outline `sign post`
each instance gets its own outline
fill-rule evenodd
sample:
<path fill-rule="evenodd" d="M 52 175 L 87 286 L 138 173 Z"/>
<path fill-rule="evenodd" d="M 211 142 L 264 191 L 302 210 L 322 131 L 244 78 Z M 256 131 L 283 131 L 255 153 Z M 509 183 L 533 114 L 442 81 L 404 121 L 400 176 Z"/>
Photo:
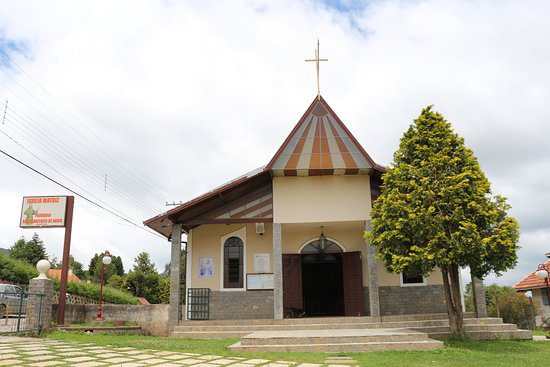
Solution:
<path fill-rule="evenodd" d="M 24 197 L 21 213 L 20 228 L 65 228 L 61 276 L 59 298 L 59 304 L 57 314 L 57 321 L 58 325 L 63 325 L 65 317 L 66 295 L 68 275 L 71 236 L 74 204 L 74 196 L 36 196 L 34 197 Z"/>

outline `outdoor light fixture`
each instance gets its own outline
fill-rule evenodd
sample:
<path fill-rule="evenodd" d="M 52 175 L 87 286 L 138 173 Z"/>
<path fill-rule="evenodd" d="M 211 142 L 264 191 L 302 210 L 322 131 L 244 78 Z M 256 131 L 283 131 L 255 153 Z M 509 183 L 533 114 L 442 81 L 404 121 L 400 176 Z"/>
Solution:
<path fill-rule="evenodd" d="M 546 286 L 547 298 L 550 303 L 550 292 L 549 277 L 549 273 L 550 267 L 545 265 L 546 264 L 540 264 L 538 267 L 537 271 L 535 273 L 536 277 L 540 280 L 544 280 Z"/>
<path fill-rule="evenodd" d="M 105 267 L 111 263 L 112 259 L 109 252 L 105 251 L 102 258 L 102 273 L 100 285 L 100 295 L 98 308 L 97 317 L 96 321 L 103 321 L 102 314 L 102 290 L 104 281 Z"/>
<path fill-rule="evenodd" d="M 321 233 L 318 240 L 319 244 L 319 246 L 320 250 L 324 251 L 326 249 L 327 245 L 327 239 L 323 232 L 323 226 L 321 226 Z"/>

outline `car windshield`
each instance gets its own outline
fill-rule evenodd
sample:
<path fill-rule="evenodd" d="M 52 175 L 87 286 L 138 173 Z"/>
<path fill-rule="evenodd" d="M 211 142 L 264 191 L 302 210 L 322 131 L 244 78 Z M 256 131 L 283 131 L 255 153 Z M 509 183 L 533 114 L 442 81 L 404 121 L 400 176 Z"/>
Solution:
<path fill-rule="evenodd" d="M 0 284 L 0 292 L 11 292 L 13 291 L 11 287 L 11 286 L 3 284 Z"/>

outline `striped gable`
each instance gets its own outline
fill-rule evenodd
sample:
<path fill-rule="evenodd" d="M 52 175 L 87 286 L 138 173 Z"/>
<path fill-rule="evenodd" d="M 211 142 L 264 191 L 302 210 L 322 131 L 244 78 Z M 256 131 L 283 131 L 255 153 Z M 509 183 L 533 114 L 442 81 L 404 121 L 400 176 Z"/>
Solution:
<path fill-rule="evenodd" d="M 266 168 L 266 170 L 271 170 L 275 176 L 305 176 L 328 175 L 367 175 L 376 165 L 357 141 L 324 100 L 316 98 L 305 113 Z"/>

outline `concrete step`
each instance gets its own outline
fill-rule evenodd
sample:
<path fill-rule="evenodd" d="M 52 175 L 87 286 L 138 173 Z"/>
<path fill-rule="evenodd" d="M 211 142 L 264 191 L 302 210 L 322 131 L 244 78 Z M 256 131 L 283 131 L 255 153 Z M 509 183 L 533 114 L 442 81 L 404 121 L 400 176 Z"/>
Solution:
<path fill-rule="evenodd" d="M 171 333 L 171 337 L 177 338 L 196 339 L 237 339 L 247 335 L 253 331 L 201 331 L 197 332 L 193 331 L 175 331 Z"/>
<path fill-rule="evenodd" d="M 513 331 L 517 330 L 517 326 L 514 324 L 470 324 L 465 326 L 465 332 L 491 331 Z M 430 334 L 438 333 L 442 333 L 449 332 L 450 330 L 449 326 L 422 326 L 420 327 L 411 327 L 410 329 Z"/>
<path fill-rule="evenodd" d="M 231 351 L 278 352 L 342 352 L 388 350 L 430 350 L 444 347 L 443 343 L 429 338 L 427 334 L 407 329 L 391 329 L 368 329 L 312 330 L 290 331 L 258 331 L 243 337 L 240 342 L 229 347 Z"/>
<path fill-rule="evenodd" d="M 422 314 L 404 315 L 400 315 L 382 316 L 381 319 L 382 322 L 401 321 L 411 321 L 434 320 L 447 320 L 448 318 L 447 313 L 432 313 L 430 314 Z M 469 318 L 476 318 L 475 313 L 471 312 L 465 312 L 463 317 L 466 319 Z"/>
<path fill-rule="evenodd" d="M 215 322 L 209 324 L 188 322 L 181 324 L 174 329 L 178 332 L 195 332 L 199 333 L 206 332 L 249 332 L 267 330 L 303 330 L 346 329 L 386 328 L 411 328 L 434 327 L 448 327 L 448 320 L 417 320 L 419 321 L 382 322 L 368 322 L 344 323 L 340 324 L 332 323 L 327 324 L 323 323 L 289 323 L 243 324 L 239 322 L 235 324 L 228 324 L 220 325 Z M 483 319 L 465 319 L 465 325 L 495 325 L 502 323 L 502 319 L 492 318 L 485 318 Z"/>
<path fill-rule="evenodd" d="M 223 320 L 184 320 L 180 321 L 179 325 L 185 325 L 190 324 L 198 326 L 203 325 L 259 325 L 282 324 L 341 324 L 368 323 L 377 322 L 374 318 L 367 316 L 361 316 L 359 317 L 316 317 L 296 318 L 279 320 L 269 319 L 245 319 Z M 382 316 L 381 321 L 395 322 L 412 321 L 439 320 L 447 320 L 447 315 L 443 313 L 436 313 L 434 314 L 400 315 L 394 316 Z M 463 318 L 475 318 L 474 313 L 465 313 Z"/>
<path fill-rule="evenodd" d="M 532 340 L 532 330 L 522 330 L 518 329 L 516 330 L 478 331 L 467 331 L 467 335 L 473 339 L 480 340 L 493 340 L 497 339 L 512 340 Z M 439 332 L 429 333 L 430 337 L 438 340 L 442 340 L 446 339 L 450 337 L 450 331 L 445 332 Z"/>
<path fill-rule="evenodd" d="M 377 351 L 400 350 L 432 350 L 444 348 L 444 343 L 436 340 L 424 340 L 422 341 L 384 342 L 351 343 L 331 344 L 306 344 L 284 345 L 243 345 L 239 342 L 229 346 L 230 350 L 236 352 L 360 352 Z"/>
<path fill-rule="evenodd" d="M 339 330 L 312 330 L 290 331 L 260 331 L 252 333 L 241 338 L 241 346 L 256 345 L 286 345 L 323 344 L 355 344 L 375 342 L 394 342 L 417 341 L 424 341 L 429 339 L 427 334 L 407 329 L 365 329 L 361 330 L 353 329 L 343 329 Z"/>

